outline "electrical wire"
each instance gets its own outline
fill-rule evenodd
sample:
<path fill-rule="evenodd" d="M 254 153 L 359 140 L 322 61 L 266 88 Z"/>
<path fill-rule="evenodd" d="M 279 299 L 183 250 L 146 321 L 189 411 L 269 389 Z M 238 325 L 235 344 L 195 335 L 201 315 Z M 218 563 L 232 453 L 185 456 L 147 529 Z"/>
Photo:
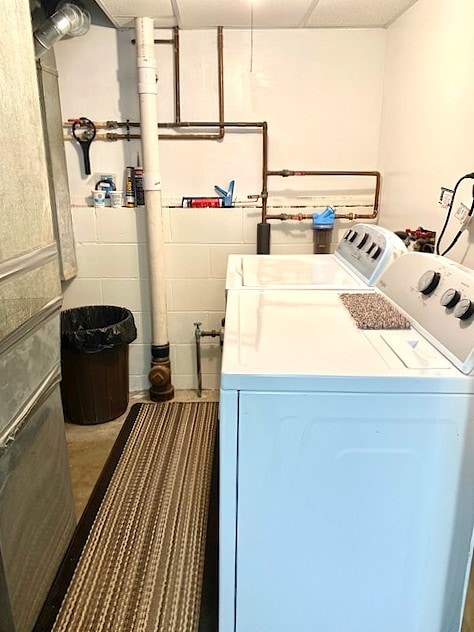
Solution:
<path fill-rule="evenodd" d="M 451 243 L 445 251 L 440 254 L 444 257 L 454 246 L 457 242 L 467 226 L 474 212 L 474 199 L 473 199 L 469 212 L 463 225 L 454 238 Z"/>
<path fill-rule="evenodd" d="M 443 256 L 447 254 L 454 246 L 457 242 L 461 235 L 464 229 L 464 225 L 458 232 L 453 240 L 446 250 L 442 254 L 440 251 L 440 246 L 442 239 L 444 235 L 449 222 L 458 188 L 462 181 L 466 179 L 474 179 L 474 172 L 465 175 L 460 178 L 457 182 L 453 190 L 453 193 L 451 201 L 449 205 L 445 221 L 436 244 L 436 254 Z M 471 217 L 474 211 L 474 199 L 468 214 L 468 217 Z"/>

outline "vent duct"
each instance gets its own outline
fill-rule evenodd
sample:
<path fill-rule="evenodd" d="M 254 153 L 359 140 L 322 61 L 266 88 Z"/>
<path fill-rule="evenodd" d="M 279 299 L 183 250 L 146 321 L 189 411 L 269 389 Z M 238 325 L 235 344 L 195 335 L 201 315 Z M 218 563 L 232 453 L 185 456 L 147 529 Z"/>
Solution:
<path fill-rule="evenodd" d="M 82 8 L 69 2 L 66 2 L 59 5 L 55 13 L 45 21 L 41 25 L 34 33 L 35 58 L 38 59 L 43 55 L 58 41 L 66 36 L 74 37 L 83 35 L 88 32 L 91 22 L 91 18 L 89 12 Z"/>

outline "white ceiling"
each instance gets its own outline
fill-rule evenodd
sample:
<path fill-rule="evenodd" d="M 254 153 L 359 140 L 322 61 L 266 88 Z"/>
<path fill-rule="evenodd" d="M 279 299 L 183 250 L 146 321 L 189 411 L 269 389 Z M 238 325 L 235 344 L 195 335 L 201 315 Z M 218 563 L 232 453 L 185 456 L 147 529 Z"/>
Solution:
<path fill-rule="evenodd" d="M 213 28 L 219 26 L 230 28 L 316 28 L 387 27 L 418 0 L 97 0 L 95 1 L 117 28 L 133 27 L 133 17 L 153 17 L 157 28 L 177 26 L 183 29 Z"/>

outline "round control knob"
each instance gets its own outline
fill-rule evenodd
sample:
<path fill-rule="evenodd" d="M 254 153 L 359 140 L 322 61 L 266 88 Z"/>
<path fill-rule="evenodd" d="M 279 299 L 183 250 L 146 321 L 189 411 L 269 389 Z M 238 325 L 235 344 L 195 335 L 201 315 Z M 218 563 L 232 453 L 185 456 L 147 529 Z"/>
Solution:
<path fill-rule="evenodd" d="M 461 320 L 467 320 L 474 312 L 474 305 L 472 301 L 468 299 L 463 299 L 457 304 L 454 310 L 453 315 Z"/>
<path fill-rule="evenodd" d="M 456 289 L 450 288 L 443 294 L 440 300 L 441 305 L 447 308 L 452 308 L 460 301 L 461 295 Z"/>
<path fill-rule="evenodd" d="M 422 294 L 427 295 L 431 293 L 435 290 L 439 283 L 441 277 L 440 273 L 436 272 L 432 270 L 429 270 L 422 275 L 418 282 L 418 289 Z"/>
<path fill-rule="evenodd" d="M 358 249 L 362 249 L 363 247 L 367 242 L 369 238 L 369 234 L 365 233 L 357 246 Z"/>

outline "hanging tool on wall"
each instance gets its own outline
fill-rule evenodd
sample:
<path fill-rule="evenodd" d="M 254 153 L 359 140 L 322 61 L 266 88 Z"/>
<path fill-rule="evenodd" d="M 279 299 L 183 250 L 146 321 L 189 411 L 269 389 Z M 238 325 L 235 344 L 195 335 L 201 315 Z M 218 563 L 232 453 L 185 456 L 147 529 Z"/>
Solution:
<path fill-rule="evenodd" d="M 225 190 L 217 185 L 213 187 L 219 195 L 219 197 L 182 197 L 182 208 L 223 207 L 232 207 L 234 187 L 235 181 L 231 179 L 228 189 Z"/>
<path fill-rule="evenodd" d="M 72 134 L 76 140 L 80 143 L 83 155 L 85 174 L 89 175 L 91 174 L 89 150 L 90 150 L 90 146 L 96 135 L 96 126 L 91 120 L 85 117 L 81 117 L 72 121 Z"/>

